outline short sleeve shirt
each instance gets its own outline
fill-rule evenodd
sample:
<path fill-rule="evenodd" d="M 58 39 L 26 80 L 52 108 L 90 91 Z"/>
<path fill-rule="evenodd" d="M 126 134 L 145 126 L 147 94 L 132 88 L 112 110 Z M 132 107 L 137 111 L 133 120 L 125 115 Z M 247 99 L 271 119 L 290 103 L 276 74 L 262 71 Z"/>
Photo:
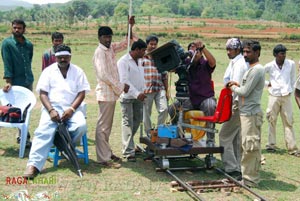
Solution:
<path fill-rule="evenodd" d="M 47 92 L 48 92 L 49 102 L 54 106 L 60 106 L 64 109 L 69 108 L 75 99 L 79 92 L 85 91 L 88 92 L 90 91 L 90 86 L 87 79 L 85 74 L 82 69 L 76 66 L 77 65 L 70 64 L 67 74 L 66 78 L 64 78 L 58 67 L 56 62 L 45 69 L 42 73 L 38 81 L 36 90 L 39 94 L 41 90 Z"/>

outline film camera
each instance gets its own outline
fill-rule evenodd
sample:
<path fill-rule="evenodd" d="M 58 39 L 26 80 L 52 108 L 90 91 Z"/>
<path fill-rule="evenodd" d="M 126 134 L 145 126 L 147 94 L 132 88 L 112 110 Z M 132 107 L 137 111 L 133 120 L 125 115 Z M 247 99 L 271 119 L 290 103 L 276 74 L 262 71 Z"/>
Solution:
<path fill-rule="evenodd" d="M 188 86 L 188 70 L 192 61 L 192 60 L 194 53 L 190 51 L 189 52 L 185 52 L 184 50 L 176 40 L 173 40 L 152 51 L 147 54 L 151 55 L 159 72 L 171 71 L 172 73 L 173 71 L 178 75 L 179 79 L 175 82 L 176 90 L 176 97 L 189 97 Z"/>

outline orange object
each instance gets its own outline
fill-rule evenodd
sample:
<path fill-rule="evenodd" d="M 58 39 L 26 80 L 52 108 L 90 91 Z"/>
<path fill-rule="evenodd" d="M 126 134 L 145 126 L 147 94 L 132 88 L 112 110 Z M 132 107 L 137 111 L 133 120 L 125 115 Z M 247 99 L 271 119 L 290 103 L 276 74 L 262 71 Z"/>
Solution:
<path fill-rule="evenodd" d="M 184 120 L 185 122 L 195 126 L 205 127 L 207 122 L 203 121 L 194 120 L 193 117 L 200 117 L 205 116 L 203 112 L 204 111 L 196 110 L 189 110 L 191 111 L 186 111 L 184 114 Z M 206 132 L 202 130 L 187 128 L 186 127 L 186 132 L 190 132 L 192 135 L 192 139 L 196 141 L 204 137 L 204 136 Z"/>
<path fill-rule="evenodd" d="M 151 141 L 152 143 L 156 143 L 158 137 L 158 133 L 157 129 L 151 129 L 150 132 L 151 137 Z"/>

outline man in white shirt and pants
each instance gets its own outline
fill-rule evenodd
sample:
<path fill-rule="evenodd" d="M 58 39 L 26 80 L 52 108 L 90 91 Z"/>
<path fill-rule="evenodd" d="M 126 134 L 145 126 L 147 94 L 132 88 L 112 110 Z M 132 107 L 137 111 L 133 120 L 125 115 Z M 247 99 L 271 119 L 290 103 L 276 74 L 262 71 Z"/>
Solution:
<path fill-rule="evenodd" d="M 139 62 L 139 59 L 143 58 L 147 45 L 143 40 L 139 39 L 139 40 L 133 43 L 131 47 L 131 51 L 120 58 L 117 63 L 119 73 L 120 81 L 121 83 L 125 83 L 129 85 L 129 89 L 128 93 L 122 93 L 120 99 L 121 106 L 122 112 L 122 154 L 128 161 L 132 162 L 136 161 L 135 155 L 135 151 L 134 136 L 138 129 L 143 119 L 143 102 L 146 97 L 144 93 L 145 87 L 144 73 L 144 69 L 141 62 Z"/>
<path fill-rule="evenodd" d="M 241 169 L 240 165 L 241 155 L 241 129 L 240 114 L 238 104 L 238 98 L 237 94 L 233 93 L 233 97 L 232 114 L 231 119 L 223 124 L 219 134 L 220 146 L 224 146 L 224 153 L 221 154 L 222 159 L 225 172 L 239 180 L 241 179 Z M 248 67 L 242 54 L 241 55 L 242 45 L 238 38 L 229 38 L 226 44 L 226 49 L 228 57 L 231 60 L 225 72 L 224 77 L 224 85 L 226 86 L 229 81 L 234 81 L 238 83 L 242 83 L 242 79 L 244 74 L 248 69 Z"/>
<path fill-rule="evenodd" d="M 296 145 L 296 141 L 293 126 L 293 117 L 292 98 L 293 87 L 295 83 L 296 77 L 296 73 L 295 62 L 286 58 L 286 52 L 287 50 L 285 46 L 281 44 L 279 44 L 274 47 L 273 52 L 275 59 L 265 65 L 265 73 L 269 75 L 269 81 L 266 81 L 266 85 L 268 86 L 269 96 L 268 105 L 266 113 L 267 118 L 269 127 L 268 132 L 269 133 L 268 140 L 268 144 L 266 145 L 267 151 L 275 152 L 277 147 L 276 146 L 276 126 L 278 114 L 280 113 L 283 125 L 284 131 L 285 141 L 289 154 L 299 157 L 298 149 Z"/>

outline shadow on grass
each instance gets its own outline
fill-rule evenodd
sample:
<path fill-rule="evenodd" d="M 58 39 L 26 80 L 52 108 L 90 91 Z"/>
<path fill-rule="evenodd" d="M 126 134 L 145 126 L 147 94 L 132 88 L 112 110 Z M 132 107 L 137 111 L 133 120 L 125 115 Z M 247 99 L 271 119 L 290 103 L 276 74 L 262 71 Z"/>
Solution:
<path fill-rule="evenodd" d="M 79 159 L 79 165 L 84 176 L 85 173 L 92 174 L 98 174 L 102 172 L 100 165 L 98 164 L 94 161 L 90 159 L 88 164 L 84 164 L 83 159 Z M 74 174 L 78 174 L 77 170 L 75 168 L 71 163 L 71 162 L 65 159 L 61 159 L 63 160 L 60 160 L 58 166 L 56 167 L 53 166 L 49 168 L 43 169 L 42 173 L 48 173 L 57 171 L 59 169 L 67 169 L 71 170 Z M 48 159 L 52 164 L 53 162 L 53 161 Z"/>
<path fill-rule="evenodd" d="M 271 172 L 261 171 L 261 180 L 259 184 L 259 189 L 263 191 L 268 190 L 279 191 L 288 192 L 292 192 L 297 190 L 298 188 L 297 186 L 292 184 L 281 181 L 277 179 L 277 175 Z"/>
<path fill-rule="evenodd" d="M 262 154 L 272 154 L 283 155 L 288 154 L 286 149 L 282 149 L 278 148 L 279 149 L 275 149 L 277 150 L 273 152 L 271 151 L 267 151 L 266 149 L 262 149 L 262 152 L 261 150 Z"/>
<path fill-rule="evenodd" d="M 7 147 L 9 148 L 0 149 L 1 156 L 6 157 L 14 157 L 18 158 L 19 156 L 19 148 L 11 147 Z M 31 149 L 27 149 L 26 147 L 24 154 L 24 158 L 28 157 L 26 158 L 28 158 L 30 150 Z"/>

